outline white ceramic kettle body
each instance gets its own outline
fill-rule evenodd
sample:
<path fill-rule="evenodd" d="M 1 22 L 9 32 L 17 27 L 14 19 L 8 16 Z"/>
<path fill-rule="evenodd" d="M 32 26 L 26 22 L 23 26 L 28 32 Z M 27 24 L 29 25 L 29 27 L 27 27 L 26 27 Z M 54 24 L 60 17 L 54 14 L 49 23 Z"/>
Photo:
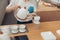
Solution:
<path fill-rule="evenodd" d="M 21 8 L 17 13 L 17 17 L 19 17 L 21 19 L 25 19 L 27 16 L 29 12 L 27 10 L 23 8 Z"/>

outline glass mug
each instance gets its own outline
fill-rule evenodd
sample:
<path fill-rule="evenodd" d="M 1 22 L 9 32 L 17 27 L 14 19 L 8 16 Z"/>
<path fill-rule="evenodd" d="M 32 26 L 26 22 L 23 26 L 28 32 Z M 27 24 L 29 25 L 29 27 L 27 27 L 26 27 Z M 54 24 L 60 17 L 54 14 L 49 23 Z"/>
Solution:
<path fill-rule="evenodd" d="M 18 26 L 17 25 L 13 25 L 10 27 L 11 33 L 18 33 Z"/>
<path fill-rule="evenodd" d="M 35 16 L 33 21 L 35 24 L 39 24 L 40 22 L 40 16 Z"/>
<path fill-rule="evenodd" d="M 21 32 L 25 32 L 26 30 L 26 25 L 19 25 L 19 31 Z"/>

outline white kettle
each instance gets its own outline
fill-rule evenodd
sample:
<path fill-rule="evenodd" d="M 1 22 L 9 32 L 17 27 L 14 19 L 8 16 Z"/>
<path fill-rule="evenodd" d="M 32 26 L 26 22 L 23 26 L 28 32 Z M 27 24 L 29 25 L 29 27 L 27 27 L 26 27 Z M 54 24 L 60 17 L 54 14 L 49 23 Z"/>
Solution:
<path fill-rule="evenodd" d="M 21 19 L 25 19 L 27 16 L 29 12 L 25 9 L 24 8 L 20 8 L 22 9 L 18 9 L 20 10 L 18 11 L 16 16 Z"/>

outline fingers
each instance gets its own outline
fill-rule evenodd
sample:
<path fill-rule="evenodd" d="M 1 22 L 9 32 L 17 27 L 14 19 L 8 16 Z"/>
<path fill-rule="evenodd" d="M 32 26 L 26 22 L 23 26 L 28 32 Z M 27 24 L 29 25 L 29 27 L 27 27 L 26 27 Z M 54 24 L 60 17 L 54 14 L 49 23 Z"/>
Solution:
<path fill-rule="evenodd" d="M 21 9 L 21 6 L 17 5 L 19 6 L 17 7 Z"/>

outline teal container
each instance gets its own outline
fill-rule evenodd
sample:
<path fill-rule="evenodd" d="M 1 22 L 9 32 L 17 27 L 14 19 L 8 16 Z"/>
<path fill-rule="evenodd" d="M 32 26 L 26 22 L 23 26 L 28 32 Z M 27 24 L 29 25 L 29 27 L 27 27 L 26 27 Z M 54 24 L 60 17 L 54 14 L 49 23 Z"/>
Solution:
<path fill-rule="evenodd" d="M 33 13 L 34 11 L 34 7 L 32 6 L 31 5 L 28 9 L 29 13 Z"/>

